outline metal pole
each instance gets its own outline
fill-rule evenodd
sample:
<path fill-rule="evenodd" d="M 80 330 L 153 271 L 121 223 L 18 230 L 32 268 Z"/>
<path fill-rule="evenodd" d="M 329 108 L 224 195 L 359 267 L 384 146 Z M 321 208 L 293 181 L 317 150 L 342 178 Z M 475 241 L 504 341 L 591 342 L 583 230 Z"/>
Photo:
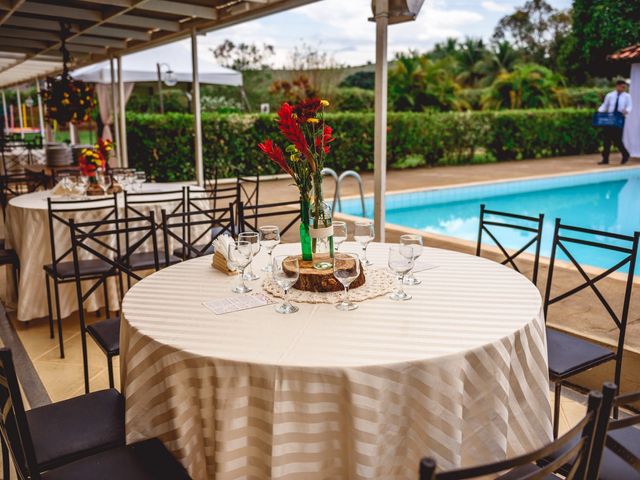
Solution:
<path fill-rule="evenodd" d="M 19 118 L 20 134 L 21 138 L 24 138 L 23 123 L 22 107 L 20 90 L 19 87 L 16 87 L 17 98 L 18 110 Z"/>
<path fill-rule="evenodd" d="M 120 162 L 121 167 L 128 167 L 127 137 L 126 130 L 125 94 L 124 87 L 122 65 L 122 57 L 118 55 L 117 60 L 119 103 L 119 113 L 120 135 L 120 142 L 121 146 L 120 155 L 121 153 Z"/>
<path fill-rule="evenodd" d="M 116 150 L 116 154 L 118 162 L 118 166 L 121 166 L 121 160 L 120 127 L 118 119 L 119 118 L 118 111 L 118 98 L 116 86 L 116 76 L 113 56 L 111 54 L 110 59 L 110 82 L 111 86 L 112 114 L 111 118 L 112 122 L 113 130 L 112 134 L 114 135 Z"/>
<path fill-rule="evenodd" d="M 375 82 L 375 115 L 374 138 L 374 219 L 376 239 L 380 242 L 385 242 L 385 202 L 386 180 L 387 134 L 387 85 L 388 81 L 387 48 L 387 36 L 389 13 L 389 0 L 376 0 L 376 59 Z"/>
<path fill-rule="evenodd" d="M 6 91 L 2 90 L 2 102 L 3 106 L 4 122 L 4 126 L 5 130 L 9 130 L 9 123 L 7 107 L 6 101 L 5 92 Z"/>
<path fill-rule="evenodd" d="M 77 131 L 74 124 L 71 122 L 69 122 L 69 126 L 70 142 L 71 145 L 75 145 L 79 143 L 77 139 Z"/>
<path fill-rule="evenodd" d="M 41 96 L 41 88 L 39 79 L 36 76 L 36 88 L 37 92 L 38 110 L 39 124 L 40 134 L 43 140 L 45 140 L 45 129 L 44 114 Z"/>
<path fill-rule="evenodd" d="M 164 115 L 164 108 L 163 97 L 162 86 L 161 69 L 161 65 L 162 64 L 158 63 L 156 64 L 157 68 L 157 81 L 158 91 L 160 106 L 160 113 Z"/>
<path fill-rule="evenodd" d="M 197 35 L 196 29 L 192 27 L 191 32 L 192 73 L 192 109 L 194 116 L 195 144 L 196 180 L 198 185 L 204 185 L 203 153 L 202 144 L 201 112 L 200 97 L 200 88 L 198 70 Z"/>

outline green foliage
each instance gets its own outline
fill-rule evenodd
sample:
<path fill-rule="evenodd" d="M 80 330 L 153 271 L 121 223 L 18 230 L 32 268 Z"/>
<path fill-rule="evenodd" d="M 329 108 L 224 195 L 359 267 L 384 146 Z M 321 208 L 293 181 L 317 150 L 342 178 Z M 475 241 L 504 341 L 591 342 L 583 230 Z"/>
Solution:
<path fill-rule="evenodd" d="M 561 106 L 565 105 L 564 83 L 561 77 L 544 66 L 533 64 L 517 65 L 512 72 L 499 75 L 488 91 L 483 100 L 483 106 L 488 109 L 502 109 L 545 108 Z"/>
<path fill-rule="evenodd" d="M 341 88 L 337 89 L 333 96 L 333 100 L 331 109 L 334 111 L 339 111 L 344 112 L 348 111 L 357 112 L 369 112 L 374 110 L 375 96 L 373 91 L 361 88 L 351 87 L 353 88 Z"/>
<path fill-rule="evenodd" d="M 448 165 L 590 153 L 596 152 L 599 145 L 599 131 L 591 127 L 591 110 L 557 109 L 532 111 L 389 113 L 388 164 L 393 167 L 404 168 L 425 165 Z M 195 175 L 191 115 L 174 113 L 164 115 L 127 113 L 129 163 L 133 167 L 143 169 L 158 181 L 176 181 L 193 179 Z M 265 174 L 279 173 L 276 167 L 259 152 L 257 144 L 265 138 L 277 136 L 277 128 L 272 115 L 248 115 L 204 113 L 202 119 L 205 168 L 209 177 L 215 170 L 220 177 L 259 173 Z M 328 159 L 329 165 L 338 171 L 349 169 L 364 171 L 373 169 L 373 141 L 374 113 L 340 113 L 326 115 L 327 122 L 333 127 L 336 139 Z"/>
<path fill-rule="evenodd" d="M 571 16 L 572 20 L 572 29 L 567 43 L 561 50 L 561 64 L 566 64 L 569 78 L 575 81 L 582 82 L 589 76 L 602 76 L 610 78 L 617 75 L 627 75 L 629 67 L 624 64 L 614 64 L 607 61 L 607 56 L 622 48 L 640 43 L 640 0 L 574 0 Z"/>
<path fill-rule="evenodd" d="M 128 111 L 143 113 L 156 113 L 160 111 L 160 106 L 158 94 L 151 89 L 140 89 L 134 91 L 128 101 L 126 107 Z M 183 91 L 176 89 L 167 90 L 163 88 L 163 101 L 165 112 L 183 112 L 185 113 L 189 111 L 189 100 Z"/>
<path fill-rule="evenodd" d="M 357 71 L 350 75 L 345 78 L 339 85 L 340 88 L 346 88 L 353 87 L 365 89 L 369 90 L 373 90 L 375 86 L 375 71 Z"/>
<path fill-rule="evenodd" d="M 587 108 L 593 110 L 597 109 L 602 103 L 607 93 L 613 89 L 610 87 L 576 87 L 572 88 L 566 88 L 566 94 L 567 106 L 575 108 Z"/>
<path fill-rule="evenodd" d="M 201 99 L 201 105 L 202 111 L 208 112 L 229 113 L 237 113 L 241 111 L 241 107 L 240 103 L 223 96 L 203 96 Z"/>

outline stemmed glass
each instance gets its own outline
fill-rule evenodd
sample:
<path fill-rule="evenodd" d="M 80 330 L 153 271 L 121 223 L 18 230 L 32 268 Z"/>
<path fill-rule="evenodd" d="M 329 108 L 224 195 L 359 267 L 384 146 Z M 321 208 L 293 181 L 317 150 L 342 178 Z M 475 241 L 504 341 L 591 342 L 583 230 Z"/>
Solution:
<path fill-rule="evenodd" d="M 273 260 L 272 255 L 275 248 L 280 242 L 280 229 L 276 226 L 263 226 L 258 228 L 260 236 L 260 245 L 265 248 L 268 254 L 268 263 L 262 270 L 266 272 L 273 272 L 273 266 L 272 264 Z"/>
<path fill-rule="evenodd" d="M 79 194 L 80 198 L 85 198 L 89 185 L 89 177 L 84 175 L 82 175 L 77 177 L 77 182 L 75 186 L 75 191 Z"/>
<path fill-rule="evenodd" d="M 134 177 L 135 187 L 136 191 L 141 192 L 142 190 L 142 185 L 146 182 L 147 178 L 146 177 L 146 173 L 143 171 L 135 171 Z"/>
<path fill-rule="evenodd" d="M 245 241 L 250 243 L 253 254 L 252 259 L 259 253 L 261 247 L 260 238 L 260 234 L 257 232 L 243 232 L 238 235 L 238 241 Z M 248 269 L 243 275 L 245 280 L 250 281 L 259 280 L 260 276 L 254 273 L 252 266 L 252 262 L 249 263 Z"/>
<path fill-rule="evenodd" d="M 228 260 L 228 265 L 230 269 L 239 269 L 241 272 L 239 276 L 239 281 L 237 286 L 231 290 L 235 293 L 247 293 L 253 290 L 245 284 L 245 272 L 246 268 L 251 262 L 253 256 L 251 243 L 245 241 L 239 240 L 234 242 L 229 245 Z"/>
<path fill-rule="evenodd" d="M 336 305 L 337 310 L 346 311 L 355 310 L 359 306 L 349 301 L 349 287 L 352 282 L 357 279 L 360 274 L 360 260 L 356 254 L 342 253 L 336 253 L 334 256 L 334 276 L 345 288 L 343 301 Z"/>
<path fill-rule="evenodd" d="M 63 190 L 63 196 L 68 197 L 72 192 L 73 188 L 71 178 L 69 173 L 62 173 L 58 175 L 58 184 L 62 186 L 61 187 Z"/>
<path fill-rule="evenodd" d="M 273 258 L 273 277 L 276 282 L 284 291 L 283 303 L 276 307 L 276 312 L 283 314 L 289 314 L 297 312 L 299 308 L 291 304 L 288 300 L 288 293 L 290 288 L 298 281 L 299 275 L 299 263 L 296 257 L 278 255 Z"/>
<path fill-rule="evenodd" d="M 370 266 L 374 264 L 367 258 L 367 248 L 370 242 L 375 238 L 374 225 L 372 222 L 357 222 L 355 225 L 354 237 L 357 242 L 361 246 L 363 254 L 362 263 L 366 266 Z"/>
<path fill-rule="evenodd" d="M 400 244 L 409 246 L 412 248 L 414 264 L 420 256 L 423 250 L 423 241 L 422 236 L 414 234 L 405 234 L 400 237 Z M 414 276 L 411 270 L 404 278 L 404 285 L 418 285 L 422 283 L 422 281 Z"/>
<path fill-rule="evenodd" d="M 109 187 L 111 182 L 110 177 L 105 171 L 97 171 L 96 174 L 97 183 L 103 191 L 105 196 L 107 195 Z"/>
<path fill-rule="evenodd" d="M 403 288 L 405 274 L 413 268 L 414 264 L 413 250 L 411 246 L 407 245 L 395 245 L 390 247 L 389 251 L 388 264 L 389 268 L 397 275 L 399 280 L 397 289 L 389 296 L 392 300 L 403 301 L 410 300 L 412 297 L 405 292 Z"/>
<path fill-rule="evenodd" d="M 347 240 L 348 235 L 348 231 L 346 223 L 342 221 L 332 221 L 333 231 L 333 239 L 335 251 L 338 251 L 340 246 L 343 242 Z"/>

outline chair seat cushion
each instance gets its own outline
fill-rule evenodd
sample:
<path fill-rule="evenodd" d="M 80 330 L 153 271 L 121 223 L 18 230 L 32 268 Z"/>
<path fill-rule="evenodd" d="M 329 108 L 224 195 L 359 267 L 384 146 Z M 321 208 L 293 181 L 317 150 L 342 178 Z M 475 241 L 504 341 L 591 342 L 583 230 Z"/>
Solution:
<path fill-rule="evenodd" d="M 129 258 L 129 264 L 132 270 L 140 270 L 155 269 L 155 264 L 154 256 L 153 252 L 141 252 L 132 254 Z M 158 251 L 158 261 L 160 267 L 166 267 L 165 251 Z M 181 262 L 180 258 L 170 254 L 169 259 L 169 266 Z"/>
<path fill-rule="evenodd" d="M 158 439 L 151 439 L 124 447 L 117 448 L 93 455 L 47 472 L 42 475 L 42 480 L 182 480 L 190 480 L 189 475 L 182 466 L 168 451 Z"/>
<path fill-rule="evenodd" d="M 190 249 L 183 247 L 178 247 L 173 251 L 173 255 L 181 259 L 186 258 L 194 258 L 198 255 Z M 200 255 L 209 255 L 214 253 L 214 249 L 213 245 L 206 246 L 206 243 L 201 245 L 193 245 L 193 248 L 199 252 L 204 252 Z"/>
<path fill-rule="evenodd" d="M 640 480 L 640 473 L 612 451 L 607 448 L 604 452 L 600 468 L 600 480 Z M 637 457 L 640 457 L 640 429 L 632 426 L 609 432 L 609 436 L 616 440 Z"/>
<path fill-rule="evenodd" d="M 100 451 L 124 445 L 125 441 L 124 422 L 124 399 L 114 388 L 95 392 L 30 410 L 26 412 L 27 421 L 32 435 L 37 463 L 43 469 L 63 464 Z"/>
<path fill-rule="evenodd" d="M 99 275 L 109 271 L 113 268 L 109 263 L 99 259 L 92 259 L 88 260 L 79 260 L 79 272 L 81 276 L 90 276 Z M 73 278 L 75 276 L 74 265 L 73 261 L 67 262 L 59 262 L 56 267 L 58 278 L 65 279 Z M 44 266 L 46 272 L 52 276 L 53 276 L 53 267 L 50 263 Z"/>
<path fill-rule="evenodd" d="M 87 326 L 87 331 L 100 347 L 109 355 L 119 355 L 120 318 L 116 317 L 94 322 Z"/>
<path fill-rule="evenodd" d="M 614 352 L 597 344 L 548 328 L 546 330 L 547 334 L 549 369 L 551 376 L 557 378 L 564 378 L 588 369 L 615 357 Z"/>

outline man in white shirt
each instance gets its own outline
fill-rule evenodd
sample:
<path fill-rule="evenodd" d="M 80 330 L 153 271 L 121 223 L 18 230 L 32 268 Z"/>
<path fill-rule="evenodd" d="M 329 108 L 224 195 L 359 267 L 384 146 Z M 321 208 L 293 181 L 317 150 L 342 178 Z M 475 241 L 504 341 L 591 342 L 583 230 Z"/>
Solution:
<path fill-rule="evenodd" d="M 618 112 L 626 117 L 631 112 L 632 106 L 631 95 L 626 92 L 627 84 L 624 80 L 618 80 L 616 84 L 615 90 L 607 94 L 602 105 L 599 107 L 598 112 L 605 112 L 609 113 Z M 622 140 L 623 128 L 613 127 L 603 127 L 604 133 L 604 141 L 603 156 L 602 161 L 598 164 L 608 164 L 611 145 L 614 144 L 622 154 L 622 164 L 626 164 L 629 160 L 630 154 L 624 145 Z"/>

